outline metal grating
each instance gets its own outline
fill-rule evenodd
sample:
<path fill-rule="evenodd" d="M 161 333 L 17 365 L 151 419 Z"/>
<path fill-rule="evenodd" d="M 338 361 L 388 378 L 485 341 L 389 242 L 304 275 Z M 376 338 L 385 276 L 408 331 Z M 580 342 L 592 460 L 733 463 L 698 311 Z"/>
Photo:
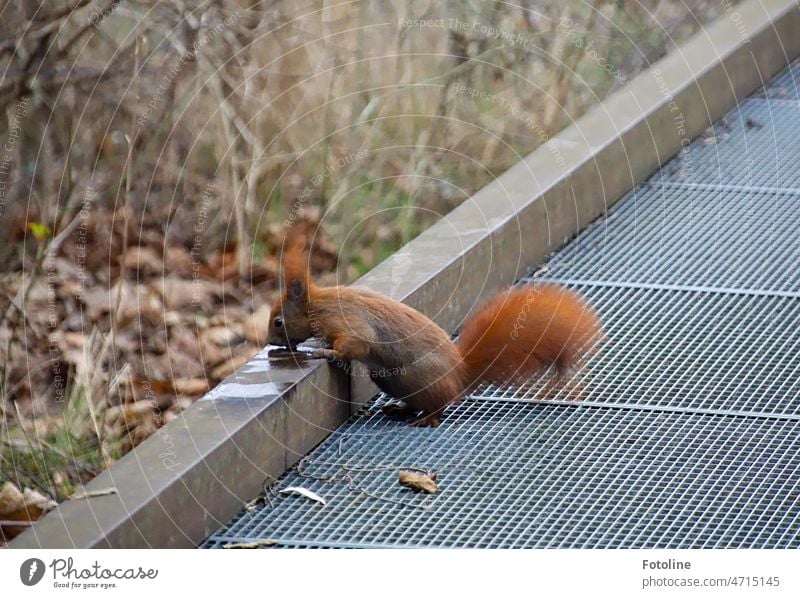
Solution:
<path fill-rule="evenodd" d="M 797 101 L 765 101 L 761 99 L 748 99 L 718 122 L 707 132 L 684 149 L 678 159 L 669 162 L 663 166 L 660 173 L 651 179 L 653 183 L 677 183 L 708 188 L 734 188 L 752 190 L 770 190 L 783 189 L 796 194 L 800 188 L 800 171 L 796 166 L 800 157 L 800 146 L 797 142 L 797 131 L 800 127 L 800 106 Z"/>
<path fill-rule="evenodd" d="M 800 528 L 788 524 L 800 518 L 797 470 L 800 465 L 800 422 L 728 416 L 621 411 L 613 408 L 468 401 L 449 410 L 441 426 L 422 434 L 378 414 L 366 414 L 346 424 L 280 483 L 303 486 L 325 497 L 329 504 L 324 507 L 300 497 L 271 496 L 272 507 L 246 513 L 213 538 L 211 544 L 264 538 L 277 539 L 283 545 L 358 547 L 478 546 L 483 547 L 750 547 L 765 545 L 800 546 Z M 436 470 L 442 493 L 425 498 L 400 488 L 396 481 L 396 469 L 411 466 Z"/>
<path fill-rule="evenodd" d="M 609 210 L 608 216 L 589 227 L 572 243 L 556 254 L 537 274 L 541 277 L 609 284 L 648 287 L 672 286 L 678 288 L 777 295 L 800 296 L 800 194 L 743 191 L 734 189 L 694 188 L 670 185 L 643 185 Z"/>
<path fill-rule="evenodd" d="M 313 548 L 388 547 L 772 548 L 800 548 L 800 244 L 800 145 L 800 102 L 776 98 L 792 77 L 789 69 L 715 126 L 716 140 L 698 139 L 650 181 L 627 196 L 527 280 L 556 280 L 580 290 L 602 315 L 606 336 L 581 372 L 564 388 L 552 392 L 538 379 L 513 387 L 484 386 L 458 405 L 449 408 L 439 429 L 418 429 L 385 418 L 379 411 L 383 396 L 348 421 L 268 490 L 262 506 L 241 513 L 206 541 L 206 547 L 264 539 L 276 540 L 276 546 Z M 437 472 L 440 493 L 421 496 L 397 485 L 397 469 L 416 468 Z M 327 506 L 276 491 L 285 486 L 302 486 L 326 498 Z"/>
<path fill-rule="evenodd" d="M 800 60 L 796 60 L 791 66 L 786 68 L 783 72 L 776 76 L 765 86 L 755 94 L 755 97 L 767 98 L 778 100 L 800 100 Z"/>

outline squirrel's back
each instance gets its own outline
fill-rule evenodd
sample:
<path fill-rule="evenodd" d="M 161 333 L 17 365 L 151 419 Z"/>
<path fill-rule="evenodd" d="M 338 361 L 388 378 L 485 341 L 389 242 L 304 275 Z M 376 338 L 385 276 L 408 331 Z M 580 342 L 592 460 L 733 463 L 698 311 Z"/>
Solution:
<path fill-rule="evenodd" d="M 336 338 L 346 335 L 363 340 L 368 350 L 358 360 L 366 365 L 374 382 L 386 393 L 409 404 L 416 409 L 434 413 L 459 397 L 463 389 L 462 361 L 459 353 L 447 333 L 427 316 L 400 302 L 370 290 L 352 286 L 317 288 L 312 298 L 320 335 L 330 343 Z"/>

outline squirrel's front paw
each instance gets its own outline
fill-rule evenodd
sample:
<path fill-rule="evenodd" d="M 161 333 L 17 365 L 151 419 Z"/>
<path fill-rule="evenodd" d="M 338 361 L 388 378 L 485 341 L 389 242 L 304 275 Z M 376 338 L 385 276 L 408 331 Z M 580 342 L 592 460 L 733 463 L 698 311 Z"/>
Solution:
<path fill-rule="evenodd" d="M 335 351 L 331 349 L 316 349 L 312 351 L 310 357 L 313 359 L 326 359 L 330 361 L 333 361 L 337 359 L 337 355 Z"/>

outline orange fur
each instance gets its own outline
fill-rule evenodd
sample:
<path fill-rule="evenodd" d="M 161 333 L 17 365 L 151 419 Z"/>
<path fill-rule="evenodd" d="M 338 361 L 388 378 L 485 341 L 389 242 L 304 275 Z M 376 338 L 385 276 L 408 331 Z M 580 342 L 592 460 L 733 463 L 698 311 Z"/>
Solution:
<path fill-rule="evenodd" d="M 288 289 L 292 280 L 299 280 L 305 290 L 309 290 L 313 285 L 309 273 L 309 256 L 307 248 L 306 239 L 300 235 L 292 238 L 287 238 L 284 244 L 282 257 L 284 289 Z"/>
<path fill-rule="evenodd" d="M 472 386 L 483 380 L 499 384 L 522 380 L 553 364 L 561 376 L 568 370 L 579 365 L 581 350 L 600 329 L 598 317 L 576 293 L 555 284 L 537 284 L 513 287 L 492 297 L 469 316 L 462 327 L 457 346 L 463 358 L 467 387 Z"/>

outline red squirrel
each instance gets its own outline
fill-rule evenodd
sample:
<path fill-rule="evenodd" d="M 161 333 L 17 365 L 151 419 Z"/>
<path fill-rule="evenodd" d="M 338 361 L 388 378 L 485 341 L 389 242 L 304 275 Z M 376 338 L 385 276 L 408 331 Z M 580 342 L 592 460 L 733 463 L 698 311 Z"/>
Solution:
<path fill-rule="evenodd" d="M 332 348 L 313 350 L 311 357 L 345 362 L 358 361 L 366 365 L 373 380 L 381 390 L 398 400 L 393 407 L 408 416 L 419 416 L 413 425 L 436 426 L 445 406 L 457 400 L 484 381 L 500 385 L 522 380 L 553 365 L 558 379 L 581 362 L 581 350 L 600 330 L 600 319 L 578 294 L 556 284 L 542 283 L 513 286 L 495 295 L 475 309 L 464 321 L 457 341 L 425 315 L 406 305 L 379 293 L 362 288 L 346 286 L 318 287 L 310 278 L 305 240 L 289 241 L 283 259 L 283 293 L 270 312 L 268 343 L 294 350 L 298 344 L 312 337 L 323 340 Z"/>

